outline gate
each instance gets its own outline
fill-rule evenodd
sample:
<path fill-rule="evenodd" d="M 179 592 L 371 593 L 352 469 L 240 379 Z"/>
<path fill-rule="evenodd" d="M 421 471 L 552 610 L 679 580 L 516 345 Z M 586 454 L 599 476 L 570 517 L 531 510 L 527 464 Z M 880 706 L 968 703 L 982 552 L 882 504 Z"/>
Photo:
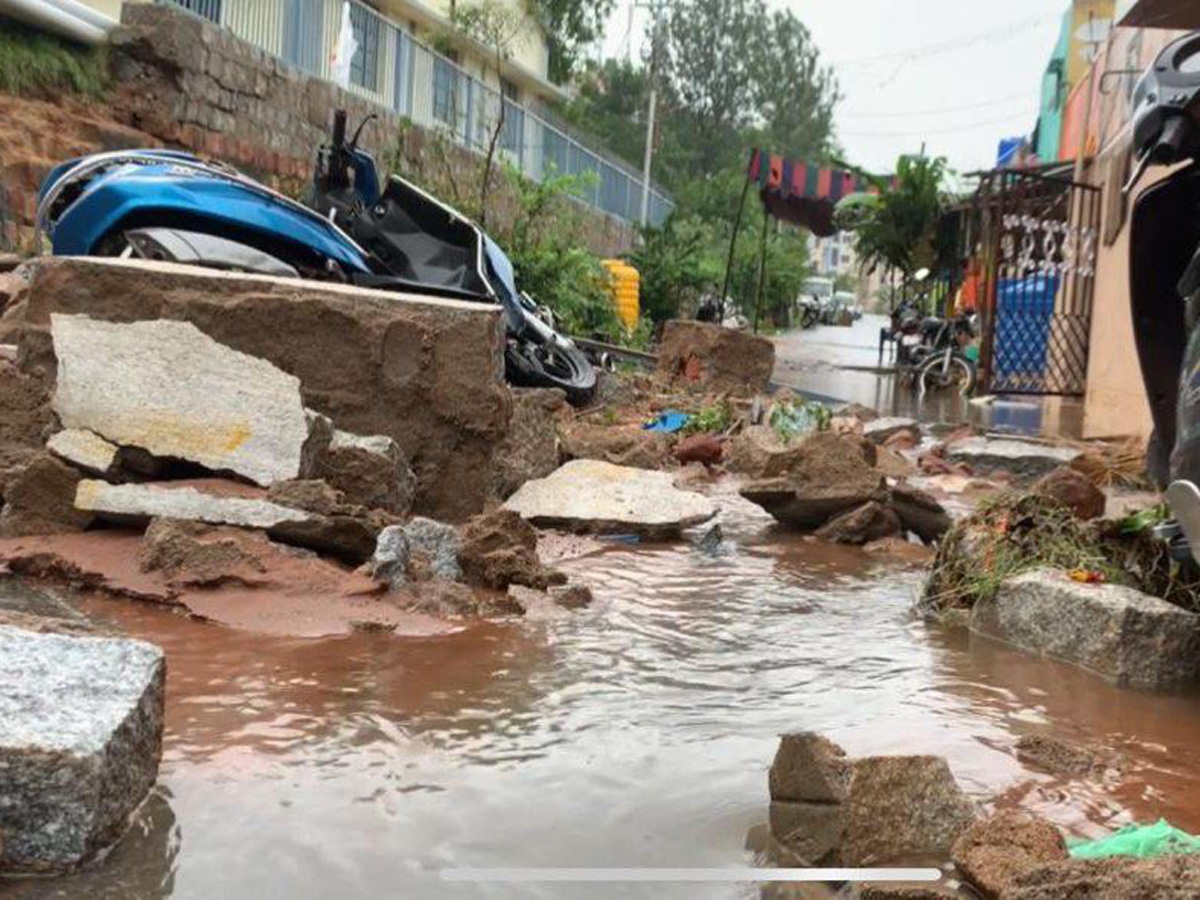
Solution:
<path fill-rule="evenodd" d="M 1081 396 L 1085 392 L 1101 199 L 1100 189 L 1064 178 L 1013 170 L 998 170 L 983 174 L 975 201 L 974 234 L 969 243 L 982 263 L 980 367 L 984 386 L 993 393 Z"/>

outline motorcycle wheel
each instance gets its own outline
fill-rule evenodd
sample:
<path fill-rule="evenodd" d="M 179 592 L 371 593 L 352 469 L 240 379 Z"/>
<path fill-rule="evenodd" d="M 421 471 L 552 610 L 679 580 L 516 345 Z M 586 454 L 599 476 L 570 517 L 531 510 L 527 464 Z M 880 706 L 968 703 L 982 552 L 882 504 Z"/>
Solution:
<path fill-rule="evenodd" d="M 957 353 L 952 354 L 945 372 L 942 371 L 945 358 L 943 352 L 931 355 L 922 362 L 917 372 L 916 384 L 921 393 L 952 389 L 965 396 L 970 395 L 974 390 L 977 376 L 975 366 L 965 357 Z"/>
<path fill-rule="evenodd" d="M 511 385 L 522 387 L 548 387 L 561 389 L 566 393 L 568 401 L 574 406 L 583 406 L 592 400 L 596 385 L 596 371 L 586 356 L 578 347 L 555 347 L 529 340 L 510 340 L 507 344 L 505 354 L 506 378 Z"/>

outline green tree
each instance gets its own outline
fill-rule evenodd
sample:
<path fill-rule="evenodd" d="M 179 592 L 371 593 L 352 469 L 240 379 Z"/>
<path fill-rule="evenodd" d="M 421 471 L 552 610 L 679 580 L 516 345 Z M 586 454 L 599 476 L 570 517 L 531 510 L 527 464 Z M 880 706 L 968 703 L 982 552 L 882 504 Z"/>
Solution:
<path fill-rule="evenodd" d="M 541 27 L 546 38 L 549 52 L 549 77 L 557 83 L 564 83 L 574 74 L 584 50 L 595 43 L 602 33 L 607 20 L 614 6 L 613 0 L 529 0 L 528 11 Z"/>

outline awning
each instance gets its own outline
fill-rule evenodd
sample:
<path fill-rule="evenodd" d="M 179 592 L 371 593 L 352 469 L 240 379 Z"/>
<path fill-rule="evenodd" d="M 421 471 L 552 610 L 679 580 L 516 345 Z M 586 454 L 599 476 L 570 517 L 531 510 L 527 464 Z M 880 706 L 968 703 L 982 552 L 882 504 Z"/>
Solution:
<path fill-rule="evenodd" d="M 1132 27 L 1174 29 L 1200 29 L 1200 4 L 1192 0 L 1138 0 L 1117 22 L 1117 26 Z"/>
<path fill-rule="evenodd" d="M 826 237 L 834 235 L 837 231 L 833 221 L 834 206 L 842 198 L 853 193 L 874 190 L 871 184 L 849 172 L 796 161 L 755 149 L 751 155 L 749 175 L 759 186 L 761 198 L 765 208 L 775 218 L 808 228 L 815 236 Z"/>

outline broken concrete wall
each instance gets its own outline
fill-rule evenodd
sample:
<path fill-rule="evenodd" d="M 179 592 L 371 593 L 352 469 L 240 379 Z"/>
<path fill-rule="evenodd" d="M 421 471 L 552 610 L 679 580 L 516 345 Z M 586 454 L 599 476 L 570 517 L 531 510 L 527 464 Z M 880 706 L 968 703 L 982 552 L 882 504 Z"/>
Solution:
<path fill-rule="evenodd" d="M 354 433 L 388 435 L 402 448 L 418 477 L 415 511 L 457 521 L 481 510 L 494 492 L 496 450 L 508 430 L 512 406 L 511 395 L 503 381 L 503 332 L 499 307 L 309 282 L 208 271 L 166 264 L 111 260 L 56 258 L 31 264 L 29 288 L 5 313 L 0 329 L 18 340 L 20 368 L 53 384 L 57 366 L 49 325 L 52 313 L 81 314 L 116 323 L 163 319 L 189 322 L 218 343 L 266 360 L 300 380 L 305 405 L 330 417 L 337 427 Z"/>

